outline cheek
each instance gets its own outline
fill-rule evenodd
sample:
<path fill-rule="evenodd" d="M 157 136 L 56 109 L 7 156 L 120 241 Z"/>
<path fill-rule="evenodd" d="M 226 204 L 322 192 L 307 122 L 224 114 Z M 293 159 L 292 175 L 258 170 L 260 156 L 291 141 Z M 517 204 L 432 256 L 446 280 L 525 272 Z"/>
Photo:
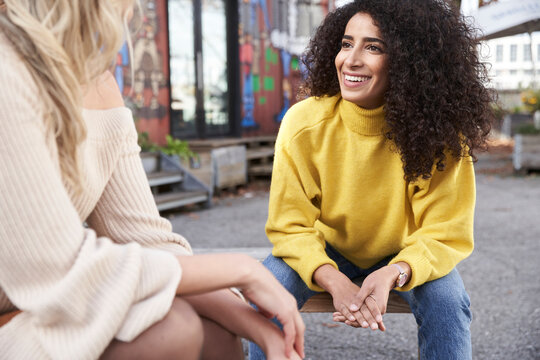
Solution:
<path fill-rule="evenodd" d="M 334 61 L 336 69 L 339 71 L 342 66 L 344 61 L 344 57 L 342 53 L 343 52 L 339 52 L 336 56 Z"/>

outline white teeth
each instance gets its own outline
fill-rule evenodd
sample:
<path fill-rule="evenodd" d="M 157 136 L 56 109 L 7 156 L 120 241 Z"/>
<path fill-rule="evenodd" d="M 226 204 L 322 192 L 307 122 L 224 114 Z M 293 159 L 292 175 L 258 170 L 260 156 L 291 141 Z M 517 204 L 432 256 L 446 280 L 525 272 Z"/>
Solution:
<path fill-rule="evenodd" d="M 358 82 L 363 82 L 369 80 L 369 77 L 359 76 L 357 76 L 345 75 L 345 80 L 349 81 Z"/>

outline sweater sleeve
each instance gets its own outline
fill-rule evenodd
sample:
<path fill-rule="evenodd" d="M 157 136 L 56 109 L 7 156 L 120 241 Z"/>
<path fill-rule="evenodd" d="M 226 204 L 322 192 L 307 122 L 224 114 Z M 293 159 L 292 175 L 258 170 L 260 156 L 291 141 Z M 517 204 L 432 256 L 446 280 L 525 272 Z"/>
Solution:
<path fill-rule="evenodd" d="M 133 120 L 129 118 L 128 125 L 128 133 L 124 153 L 120 155 L 113 172 L 97 204 L 87 220 L 90 227 L 96 231 L 99 235 L 106 236 L 118 243 L 125 243 L 136 242 L 146 247 L 156 248 L 172 252 L 177 255 L 188 255 L 192 253 L 190 245 L 181 235 L 173 233 L 171 223 L 160 216 L 150 189 L 140 158 L 140 148 L 137 144 L 137 135 Z"/>
<path fill-rule="evenodd" d="M 400 290 L 407 291 L 426 282 L 440 278 L 446 275 L 462 260 L 471 254 L 473 250 L 473 225 L 475 201 L 475 181 L 473 164 L 470 157 L 462 158 L 458 161 L 447 155 L 447 163 L 445 171 L 434 171 L 432 178 L 428 180 L 420 180 L 417 186 L 410 184 L 411 194 L 411 203 L 416 229 L 405 240 L 405 246 L 389 263 L 395 263 L 401 261 L 407 262 L 411 266 L 412 274 L 410 281 Z"/>
<path fill-rule="evenodd" d="M 283 120 L 276 143 L 269 202 L 269 214 L 266 226 L 266 233 L 269 239 L 274 244 L 272 254 L 277 257 L 281 257 L 290 267 L 296 271 L 309 288 L 315 291 L 324 291 L 321 287 L 313 282 L 313 274 L 317 268 L 328 263 L 337 269 L 337 264 L 327 256 L 325 249 L 326 243 L 322 233 L 314 226 L 320 215 L 320 188 L 317 169 L 309 160 L 310 145 L 302 146 L 300 139 L 294 139 L 295 135 L 291 128 L 289 123 L 295 120 L 296 112 L 294 107 L 287 114 Z"/>
<path fill-rule="evenodd" d="M 2 65 L 0 69 L 0 119 L 0 192 L 2 196 L 0 208 L 0 287 L 10 300 L 22 313 L 0 328 L 0 341 L 1 357 L 16 359 L 96 359 L 114 337 L 128 342 L 166 315 L 174 298 L 181 275 L 181 269 L 175 257 L 167 252 L 142 247 L 135 243 L 124 245 L 115 244 L 105 237 L 97 237 L 94 231 L 85 228 L 64 186 L 60 175 L 47 146 L 43 131 L 44 107 L 31 76 L 20 61 L 13 55 L 3 51 Z"/>

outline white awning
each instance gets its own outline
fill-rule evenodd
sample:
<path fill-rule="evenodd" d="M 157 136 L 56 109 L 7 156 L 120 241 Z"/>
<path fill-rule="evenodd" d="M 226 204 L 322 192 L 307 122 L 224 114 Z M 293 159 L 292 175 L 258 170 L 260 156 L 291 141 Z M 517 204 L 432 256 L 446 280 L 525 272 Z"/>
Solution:
<path fill-rule="evenodd" d="M 484 39 L 489 39 L 513 35 L 528 32 L 540 31 L 540 0 L 501 0 L 479 8 L 478 5 L 479 0 L 463 0 L 461 6 L 462 13 L 466 16 L 473 16 L 475 25 L 482 31 L 478 36 Z"/>

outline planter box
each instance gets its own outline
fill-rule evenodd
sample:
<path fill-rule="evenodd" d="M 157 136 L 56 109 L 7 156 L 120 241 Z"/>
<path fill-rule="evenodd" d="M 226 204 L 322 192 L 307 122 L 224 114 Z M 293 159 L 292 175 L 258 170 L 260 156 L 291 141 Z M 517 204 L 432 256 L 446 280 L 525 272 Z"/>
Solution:
<path fill-rule="evenodd" d="M 540 169 L 540 135 L 527 135 L 517 134 L 514 138 L 515 142 L 513 156 L 513 166 L 516 171 L 521 171 L 536 170 Z"/>
<path fill-rule="evenodd" d="M 237 146 L 232 146 L 216 148 L 211 151 L 211 154 L 214 171 L 214 186 L 217 190 L 232 187 L 239 185 L 247 184 L 247 172 L 246 149 L 244 145 L 239 145 Z"/>
<path fill-rule="evenodd" d="M 140 155 L 143 166 L 144 169 L 147 174 L 159 171 L 160 165 L 160 159 L 159 161 L 160 156 L 159 152 L 141 152 Z"/>

